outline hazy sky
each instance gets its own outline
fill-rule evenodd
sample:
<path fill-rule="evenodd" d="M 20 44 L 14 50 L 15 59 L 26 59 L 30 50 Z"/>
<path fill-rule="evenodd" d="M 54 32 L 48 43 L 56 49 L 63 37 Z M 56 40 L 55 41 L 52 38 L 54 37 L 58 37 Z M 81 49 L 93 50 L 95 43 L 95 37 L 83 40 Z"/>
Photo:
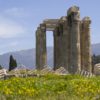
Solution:
<path fill-rule="evenodd" d="M 38 25 L 41 23 L 43 19 L 50 18 L 59 18 L 62 16 L 68 15 L 67 14 L 67 9 L 72 6 L 75 5 L 79 6 L 80 7 L 81 17 L 82 18 L 86 16 L 90 16 L 92 21 L 91 28 L 91 37 L 92 43 L 100 43 L 100 32 L 99 34 L 100 28 L 100 0 L 0 0 L 0 54 L 5 53 L 11 51 L 21 50 L 25 49 L 34 48 L 35 46 L 35 31 Z M 47 32 L 48 42 L 47 46 L 52 46 L 53 43 L 52 44 L 51 40 L 53 41 L 53 36 L 52 32 Z"/>

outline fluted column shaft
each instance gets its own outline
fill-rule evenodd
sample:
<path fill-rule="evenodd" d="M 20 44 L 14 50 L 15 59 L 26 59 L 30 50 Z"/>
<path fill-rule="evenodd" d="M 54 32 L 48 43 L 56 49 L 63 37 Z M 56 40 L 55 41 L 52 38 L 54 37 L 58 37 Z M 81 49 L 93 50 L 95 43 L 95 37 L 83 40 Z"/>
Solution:
<path fill-rule="evenodd" d="M 69 72 L 74 74 L 75 73 L 80 70 L 81 70 L 81 61 L 80 46 L 80 15 L 79 8 L 77 7 L 73 7 L 75 8 L 70 8 L 68 11 L 68 25 L 70 29 L 69 28 L 70 32 L 70 61 L 69 68 Z"/>
<path fill-rule="evenodd" d="M 59 27 L 57 26 L 54 31 L 54 70 L 58 69 L 60 66 L 60 54 L 61 56 L 60 51 L 60 47 L 59 49 L 60 45 L 59 42 L 60 44 L 60 36 Z"/>
<path fill-rule="evenodd" d="M 36 34 L 36 65 L 37 69 L 43 69 L 44 67 L 47 63 L 47 56 L 46 43 L 46 33 L 45 26 L 41 24 L 39 28 L 37 29 Z"/>
<path fill-rule="evenodd" d="M 82 22 L 81 29 L 81 56 L 82 54 L 81 61 L 82 69 L 86 71 L 87 71 L 91 72 L 92 70 L 92 62 L 91 53 L 91 49 L 90 36 L 90 27 L 91 19 L 90 21 L 89 17 L 85 17 Z"/>

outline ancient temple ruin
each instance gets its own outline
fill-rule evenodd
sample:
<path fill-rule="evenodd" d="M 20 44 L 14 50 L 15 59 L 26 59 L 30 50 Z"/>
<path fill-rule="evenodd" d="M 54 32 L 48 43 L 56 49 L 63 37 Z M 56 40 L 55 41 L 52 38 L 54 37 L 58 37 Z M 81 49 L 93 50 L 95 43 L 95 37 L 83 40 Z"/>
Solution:
<path fill-rule="evenodd" d="M 64 16 L 59 19 L 48 19 L 44 20 L 42 24 L 41 23 L 37 29 L 36 34 L 36 65 L 37 69 L 43 69 L 46 64 L 47 66 L 47 56 L 46 39 L 46 31 L 53 31 L 54 41 L 54 70 L 55 70 L 60 67 L 64 67 L 66 69 L 71 73 L 76 73 L 77 71 L 84 70 L 90 72 L 91 72 L 92 68 L 91 59 L 91 51 L 90 34 L 90 27 L 91 21 L 89 17 L 86 17 L 81 20 L 80 19 L 80 14 L 79 7 L 74 6 L 70 8 L 69 8 L 67 12 L 67 16 Z"/>

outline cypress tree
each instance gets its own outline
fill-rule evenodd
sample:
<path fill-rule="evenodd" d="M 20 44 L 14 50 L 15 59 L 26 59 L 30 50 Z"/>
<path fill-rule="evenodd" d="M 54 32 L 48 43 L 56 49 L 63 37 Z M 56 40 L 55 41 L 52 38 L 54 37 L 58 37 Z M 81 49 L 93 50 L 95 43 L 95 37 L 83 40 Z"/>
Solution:
<path fill-rule="evenodd" d="M 17 63 L 15 59 L 14 59 L 12 55 L 10 55 L 9 67 L 9 71 L 10 71 L 17 67 Z"/>
<path fill-rule="evenodd" d="M 0 64 L 0 70 L 3 69 L 3 68 Z"/>

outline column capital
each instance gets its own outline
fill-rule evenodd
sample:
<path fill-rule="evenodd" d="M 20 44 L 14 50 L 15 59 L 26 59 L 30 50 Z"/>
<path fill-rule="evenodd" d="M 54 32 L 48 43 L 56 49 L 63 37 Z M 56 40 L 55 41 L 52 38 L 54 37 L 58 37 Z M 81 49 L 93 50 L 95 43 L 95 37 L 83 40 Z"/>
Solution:
<path fill-rule="evenodd" d="M 82 21 L 84 24 L 91 24 L 91 20 L 90 17 L 84 17 Z"/>
<path fill-rule="evenodd" d="M 43 23 L 39 25 L 41 26 L 40 27 L 41 31 L 46 31 L 46 25 L 47 24 Z"/>
<path fill-rule="evenodd" d="M 79 7 L 75 6 L 73 6 L 69 8 L 67 12 L 67 16 L 72 15 L 70 14 L 74 13 L 78 12 L 79 14 Z"/>

